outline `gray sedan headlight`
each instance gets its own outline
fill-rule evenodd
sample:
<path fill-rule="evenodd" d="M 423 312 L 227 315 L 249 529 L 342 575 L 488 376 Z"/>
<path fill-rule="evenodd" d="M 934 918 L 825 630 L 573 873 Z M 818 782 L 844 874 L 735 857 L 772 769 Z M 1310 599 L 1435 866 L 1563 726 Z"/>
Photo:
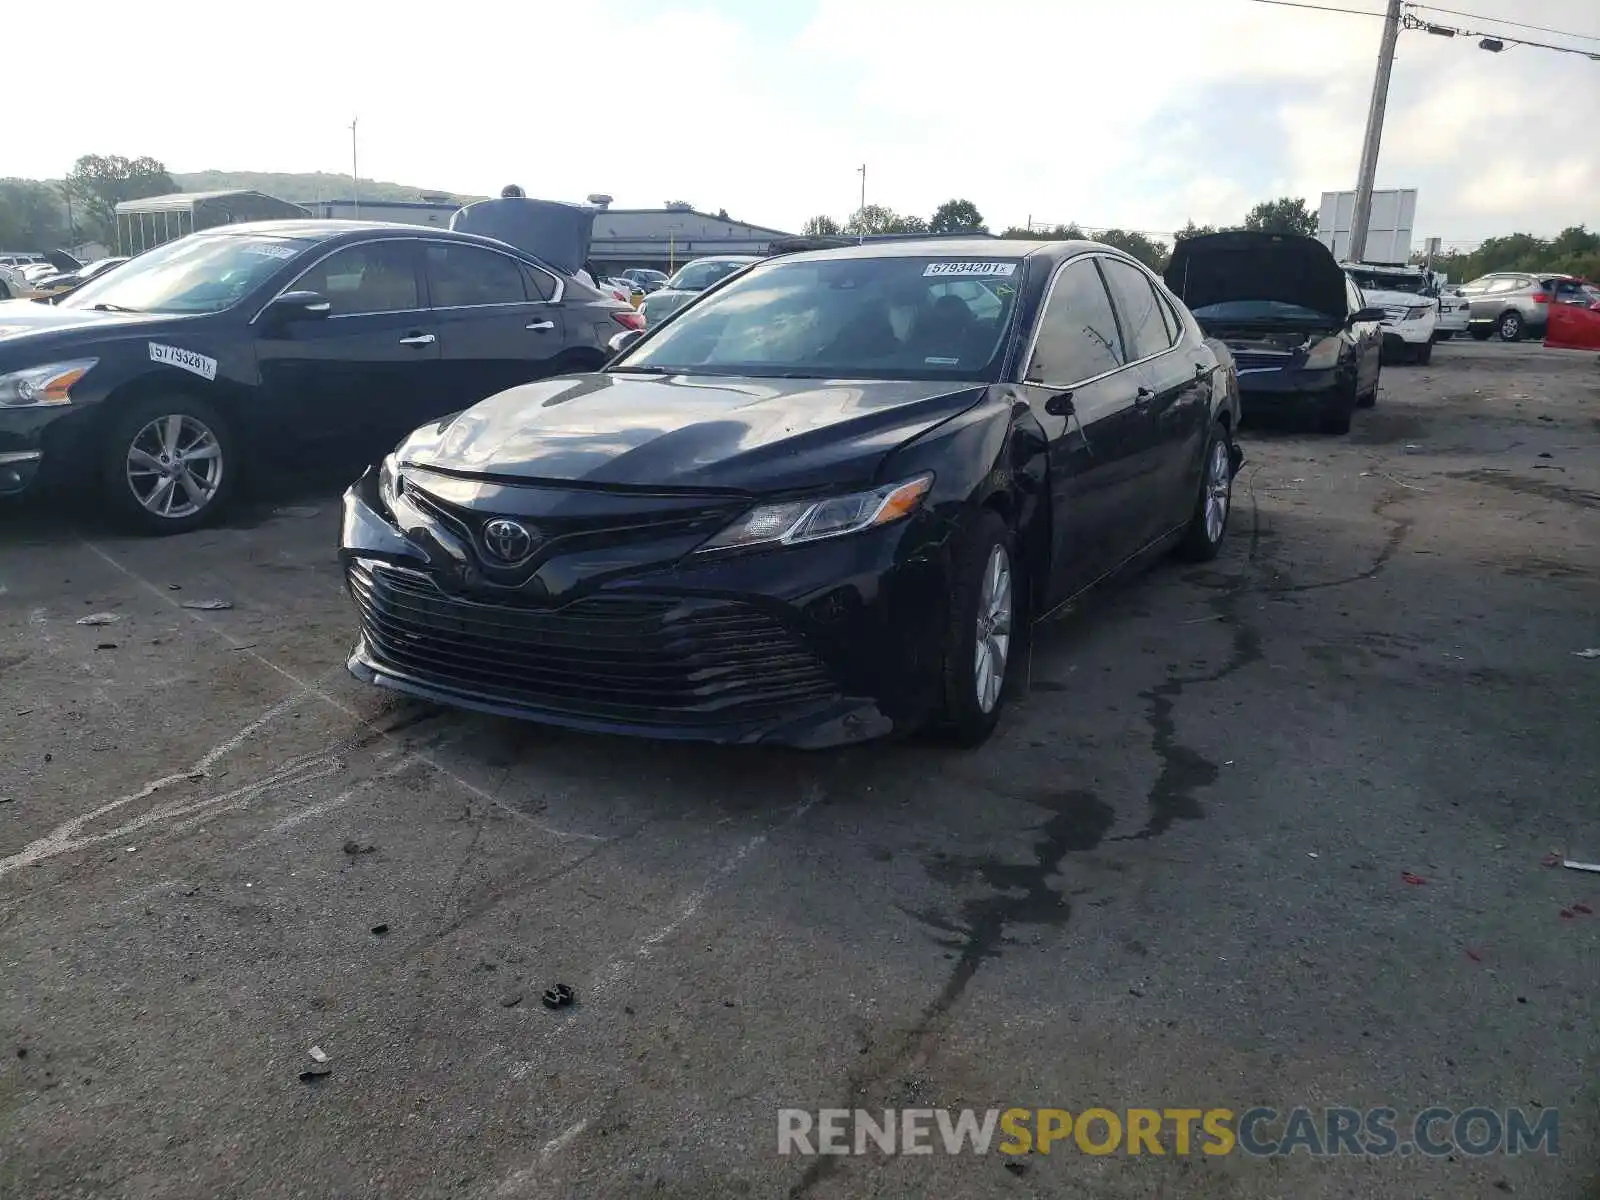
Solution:
<path fill-rule="evenodd" d="M 397 455 L 392 453 L 381 462 L 378 478 L 378 490 L 381 503 L 390 514 L 394 514 L 396 504 L 403 493 L 404 485 L 399 474 Z"/>
<path fill-rule="evenodd" d="M 97 364 L 97 359 L 87 358 L 52 363 L 11 372 L 0 375 L 0 407 L 32 407 L 70 404 L 72 387 Z"/>
<path fill-rule="evenodd" d="M 925 473 L 904 481 L 869 490 L 817 500 L 804 500 L 757 506 L 698 548 L 701 553 L 764 545 L 795 545 L 849 534 L 897 521 L 915 512 L 933 484 L 933 474 Z"/>

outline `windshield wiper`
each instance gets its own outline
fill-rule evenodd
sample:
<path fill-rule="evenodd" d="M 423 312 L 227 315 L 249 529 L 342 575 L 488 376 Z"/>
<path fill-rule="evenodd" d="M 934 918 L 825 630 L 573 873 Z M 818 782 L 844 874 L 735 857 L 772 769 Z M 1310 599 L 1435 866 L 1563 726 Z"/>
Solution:
<path fill-rule="evenodd" d="M 667 374 L 676 374 L 683 373 L 676 368 L 652 365 L 643 365 L 641 366 L 618 366 L 605 368 L 607 373 Z"/>
<path fill-rule="evenodd" d="M 143 311 L 137 309 L 106 302 L 101 302 L 90 306 L 93 311 L 133 313 Z"/>

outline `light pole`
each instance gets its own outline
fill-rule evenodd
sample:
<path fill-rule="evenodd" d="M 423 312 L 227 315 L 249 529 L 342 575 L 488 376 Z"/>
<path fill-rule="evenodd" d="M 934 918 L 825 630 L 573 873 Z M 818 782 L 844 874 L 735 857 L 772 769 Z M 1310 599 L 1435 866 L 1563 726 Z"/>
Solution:
<path fill-rule="evenodd" d="M 350 127 L 352 138 L 352 177 L 353 189 L 354 217 L 359 220 L 359 181 L 357 151 L 357 129 L 358 117 L 353 117 Z"/>
<path fill-rule="evenodd" d="M 864 212 L 866 205 L 866 182 L 867 164 L 863 164 L 857 169 L 861 177 L 860 196 L 860 205 L 858 211 L 858 234 L 860 241 L 864 244 L 865 228 L 865 219 Z"/>
<path fill-rule="evenodd" d="M 1387 98 L 1396 46 L 1401 25 L 1401 0 L 1388 0 L 1376 73 L 1363 144 L 1353 209 L 1348 257 L 1351 262 L 1360 262 L 1364 257 Z"/>

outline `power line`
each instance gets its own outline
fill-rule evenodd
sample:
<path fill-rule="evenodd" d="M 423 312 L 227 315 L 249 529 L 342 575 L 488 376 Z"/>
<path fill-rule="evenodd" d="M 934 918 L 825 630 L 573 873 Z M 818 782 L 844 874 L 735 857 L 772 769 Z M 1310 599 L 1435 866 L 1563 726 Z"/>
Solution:
<path fill-rule="evenodd" d="M 1456 10 L 1425 4 L 1412 3 L 1407 7 L 1456 16 L 1488 21 L 1502 25 L 1533 30 L 1554 35 L 1582 40 L 1600 41 L 1600 35 L 1586 35 L 1533 24 L 1515 21 L 1505 18 Z"/>
<path fill-rule="evenodd" d="M 1421 29 L 1431 34 L 1448 37 L 1479 37 L 1479 49 L 1499 53 L 1509 46 L 1522 46 L 1578 55 L 1600 62 L 1600 51 L 1551 44 L 1512 37 L 1504 33 L 1456 28 L 1426 21 L 1410 11 L 1402 17 L 1403 27 L 1409 30 Z"/>
<path fill-rule="evenodd" d="M 1385 14 L 1377 12 L 1301 2 L 1297 0 L 1253 0 L 1253 2 L 1269 5 L 1338 13 L 1349 15 L 1358 15 L 1381 18 Z"/>

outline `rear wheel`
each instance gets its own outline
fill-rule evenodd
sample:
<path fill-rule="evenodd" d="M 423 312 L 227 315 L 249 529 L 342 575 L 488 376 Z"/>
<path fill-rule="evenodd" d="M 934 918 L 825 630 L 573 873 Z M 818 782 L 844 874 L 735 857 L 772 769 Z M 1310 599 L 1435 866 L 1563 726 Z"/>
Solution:
<path fill-rule="evenodd" d="M 1207 447 L 1200 490 L 1190 522 L 1177 548 L 1179 557 L 1196 562 L 1209 561 L 1217 556 L 1223 542 L 1231 509 L 1231 496 L 1234 456 L 1230 432 L 1225 423 L 1218 421 L 1212 425 L 1211 439 Z"/>
<path fill-rule="evenodd" d="M 1520 312 L 1513 309 L 1501 315 L 1497 327 L 1498 334 L 1501 340 L 1507 342 L 1516 342 L 1521 340 L 1525 331 L 1525 323 Z"/>
<path fill-rule="evenodd" d="M 967 748 L 982 743 L 993 733 L 1012 688 L 1013 649 L 1021 643 L 1016 634 L 1019 617 L 1015 536 L 1000 514 L 985 509 L 970 533 L 957 566 L 945 640 L 944 696 L 939 727 L 944 741 Z"/>
<path fill-rule="evenodd" d="M 179 394 L 151 397 L 128 404 L 113 416 L 102 439 L 101 480 L 110 515 L 120 524 L 141 532 L 160 535 L 184 532 L 213 520 L 224 508 L 237 481 L 239 467 L 233 436 L 224 419 L 208 403 Z"/>

